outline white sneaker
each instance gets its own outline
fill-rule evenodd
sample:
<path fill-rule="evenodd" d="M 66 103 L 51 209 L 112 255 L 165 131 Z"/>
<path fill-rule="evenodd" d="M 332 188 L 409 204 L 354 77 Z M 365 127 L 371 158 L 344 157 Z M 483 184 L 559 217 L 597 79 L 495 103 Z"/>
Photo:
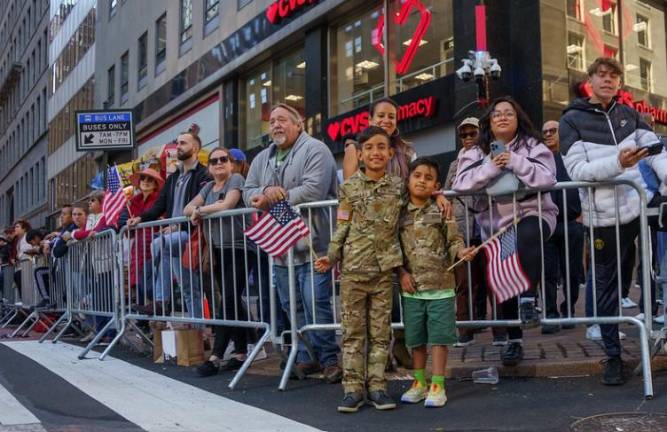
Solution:
<path fill-rule="evenodd" d="M 593 325 L 587 328 L 586 333 L 586 338 L 590 340 L 597 341 L 602 340 L 600 326 L 596 324 Z"/>
<path fill-rule="evenodd" d="M 624 297 L 626 298 L 622 298 L 621 303 L 622 308 L 626 309 L 629 308 L 633 308 L 638 306 L 637 303 L 636 303 L 628 297 Z"/>
<path fill-rule="evenodd" d="M 645 314 L 644 313 L 640 313 L 636 315 L 635 318 L 641 321 L 643 321 L 645 317 Z"/>
<path fill-rule="evenodd" d="M 660 324 L 664 324 L 665 320 L 665 315 L 663 314 L 664 315 L 654 317 L 653 320 L 656 323 Z"/>
<path fill-rule="evenodd" d="M 662 299 L 656 299 L 656 303 L 659 305 L 663 305 L 663 303 L 664 303 Z"/>
<path fill-rule="evenodd" d="M 587 328 L 586 334 L 586 338 L 590 340 L 597 341 L 603 340 L 602 339 L 600 325 L 599 327 L 598 323 Z M 620 331 L 619 332 L 619 339 L 623 340 L 624 339 L 626 338 L 626 334 Z"/>

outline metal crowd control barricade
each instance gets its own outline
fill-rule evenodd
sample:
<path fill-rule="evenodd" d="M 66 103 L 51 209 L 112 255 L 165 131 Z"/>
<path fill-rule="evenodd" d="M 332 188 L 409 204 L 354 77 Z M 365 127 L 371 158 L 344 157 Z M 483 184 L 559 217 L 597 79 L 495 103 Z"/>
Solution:
<path fill-rule="evenodd" d="M 0 267 L 0 277 L 2 277 L 2 293 L 0 293 L 0 328 L 5 328 L 14 318 L 18 314 L 19 306 L 16 305 L 16 288 L 14 284 L 14 266 L 7 264 L 2 264 Z"/>
<path fill-rule="evenodd" d="M 275 322 L 275 300 L 271 282 L 271 263 L 267 256 L 244 237 L 243 232 L 250 224 L 250 216 L 257 211 L 253 209 L 231 209 L 205 217 L 197 228 L 184 217 L 143 223 L 131 228 L 123 227 L 119 237 L 130 245 L 122 258 L 127 277 L 122 277 L 123 285 L 121 300 L 121 321 L 118 335 L 101 357 L 105 356 L 130 325 L 152 346 L 150 339 L 136 326 L 135 321 L 157 321 L 193 324 L 197 326 L 221 326 L 227 331 L 261 331 L 261 335 L 229 386 L 233 390 L 267 341 L 275 342 L 275 330 L 271 324 Z M 189 241 L 195 232 L 206 239 L 206 248 L 200 242 L 195 245 Z"/>
<path fill-rule="evenodd" d="M 570 271 L 569 247 L 566 242 L 565 272 L 567 315 L 559 318 L 547 318 L 545 307 L 542 312 L 541 323 L 545 325 L 553 324 L 557 325 L 614 324 L 626 323 L 636 326 L 639 332 L 639 341 L 641 352 L 641 369 L 643 374 L 644 396 L 649 400 L 653 395 L 649 342 L 652 327 L 651 314 L 646 314 L 644 322 L 632 316 L 623 316 L 620 305 L 622 285 L 621 279 L 621 250 L 624 246 L 619 243 L 619 189 L 635 189 L 639 197 L 639 245 L 641 254 L 648 259 L 642 259 L 641 271 L 645 282 L 650 280 L 649 257 L 651 253 L 648 238 L 647 205 L 646 195 L 641 187 L 630 181 L 619 180 L 607 182 L 592 183 L 584 182 L 570 182 L 560 183 L 548 189 L 534 190 L 526 189 L 505 198 L 513 204 L 515 219 L 522 216 L 519 202 L 528 194 L 532 194 L 538 205 L 538 218 L 542 216 L 545 195 L 553 191 L 563 195 L 564 203 L 567 190 L 575 189 L 585 191 L 588 205 L 588 220 L 594 220 L 594 191 L 603 188 L 613 195 L 616 216 L 615 220 L 616 250 L 618 278 L 617 290 L 619 307 L 617 316 L 602 316 L 598 315 L 595 267 L 594 226 L 585 227 L 589 234 L 589 242 L 584 246 L 590 253 L 590 268 L 593 286 L 592 292 L 593 316 L 574 316 L 570 304 L 569 275 Z M 304 333 L 308 331 L 340 329 L 340 323 L 337 317 L 340 308 L 335 293 L 332 297 L 333 321 L 328 323 L 318 319 L 315 306 L 311 312 L 312 321 L 305 324 L 292 335 L 295 341 L 299 338 L 305 342 Z M 457 328 L 506 327 L 520 326 L 520 320 L 500 319 L 496 302 L 493 297 L 491 319 L 473 319 L 466 321 L 457 321 Z M 312 212 L 316 209 L 326 209 L 329 215 L 331 232 L 333 232 L 336 201 L 323 201 L 299 206 L 305 221 L 312 227 Z M 290 306 L 290 320 L 297 323 L 297 296 L 294 269 L 293 250 L 288 251 Z M 466 245 L 470 245 L 470 238 L 472 215 L 478 212 L 468 207 L 468 203 L 462 201 L 464 206 L 465 225 L 458 228 L 464 233 Z M 545 235 L 540 224 L 540 251 L 542 262 L 538 296 L 545 299 L 544 245 Z M 297 352 L 295 343 L 292 347 L 280 385 L 280 389 L 284 390 L 295 361 Z M 473 194 L 459 194 L 448 190 L 445 195 L 455 199 L 468 196 L 482 204 L 485 200 L 490 208 L 493 198 L 481 193 Z M 467 267 L 467 283 L 469 316 L 473 317 L 471 269 L 468 262 Z M 643 283 L 644 310 L 650 311 L 650 283 Z M 564 221 L 565 238 L 568 242 L 567 215 L 558 215 L 558 222 Z M 401 319 L 392 321 L 392 328 L 400 328 L 402 324 L 402 313 Z M 332 282 L 335 287 L 335 270 L 331 269 Z M 487 233 L 488 238 L 495 233 Z"/>
<path fill-rule="evenodd" d="M 70 302 L 72 297 L 72 289 L 75 283 L 80 282 L 73 277 L 74 274 L 79 274 L 73 271 L 79 268 L 72 265 L 72 255 L 76 259 L 80 258 L 77 253 L 72 254 L 68 253 L 59 258 L 52 257 L 50 261 L 50 271 L 51 281 L 50 288 L 51 300 L 50 311 L 61 315 L 59 317 L 42 336 L 39 341 L 41 343 L 48 339 L 49 336 L 57 330 L 58 326 L 62 325 L 61 329 L 52 340 L 53 344 L 59 340 L 68 328 L 72 328 L 78 333 L 80 333 L 77 327 L 71 327 L 75 319 Z"/>
<path fill-rule="evenodd" d="M 45 315 L 49 308 L 39 304 L 44 300 L 48 298 L 48 293 L 43 293 L 37 285 L 37 277 L 42 277 L 35 272 L 46 270 L 46 283 L 42 290 L 47 290 L 49 285 L 48 266 L 45 259 L 40 258 L 43 262 L 38 263 L 38 258 L 32 256 L 32 258 L 21 260 L 17 265 L 15 271 L 19 271 L 21 283 L 20 291 L 21 299 L 20 303 L 15 303 L 19 310 L 27 316 L 14 331 L 8 336 L 11 338 L 16 337 L 22 329 L 21 337 L 27 336 L 32 329 L 39 323 L 48 328 L 54 323 Z"/>
<path fill-rule="evenodd" d="M 64 270 L 66 274 L 64 283 L 68 285 L 66 295 L 69 314 L 67 318 L 67 324 L 59 333 L 56 340 L 70 327 L 75 316 L 84 320 L 95 333 L 94 337 L 79 355 L 79 359 L 83 359 L 92 348 L 113 328 L 117 328 L 119 320 L 119 272 L 116 249 L 117 245 L 117 236 L 113 230 L 107 230 L 96 234 L 91 238 L 69 243 Z"/>

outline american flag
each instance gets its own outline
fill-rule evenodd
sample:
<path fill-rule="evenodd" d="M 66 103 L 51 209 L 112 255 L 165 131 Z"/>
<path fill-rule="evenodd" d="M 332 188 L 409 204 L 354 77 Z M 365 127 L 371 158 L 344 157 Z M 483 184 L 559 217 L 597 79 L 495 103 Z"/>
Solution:
<path fill-rule="evenodd" d="M 530 283 L 521 266 L 518 255 L 516 244 L 516 227 L 513 225 L 506 231 L 483 246 L 487 259 L 487 281 L 498 302 L 501 303 L 529 289 Z"/>
<path fill-rule="evenodd" d="M 105 219 L 107 225 L 114 225 L 116 222 L 122 210 L 126 204 L 127 200 L 123 190 L 123 183 L 117 168 L 118 167 L 109 167 L 107 173 L 107 185 L 103 205 L 103 212 Z"/>
<path fill-rule="evenodd" d="M 265 213 L 250 227 L 245 232 L 246 236 L 251 240 L 259 247 L 272 257 L 279 257 L 285 253 L 302 238 L 310 234 L 310 230 L 298 213 L 285 200 L 281 200 L 273 206 Z"/>

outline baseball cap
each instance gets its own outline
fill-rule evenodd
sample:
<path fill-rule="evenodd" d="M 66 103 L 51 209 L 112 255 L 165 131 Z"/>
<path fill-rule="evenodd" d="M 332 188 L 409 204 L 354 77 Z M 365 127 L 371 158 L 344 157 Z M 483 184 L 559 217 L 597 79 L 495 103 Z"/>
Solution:
<path fill-rule="evenodd" d="M 243 151 L 237 148 L 231 148 L 230 150 L 229 148 L 229 153 L 235 161 L 245 161 L 246 157 Z"/>
<path fill-rule="evenodd" d="M 457 126 L 457 130 L 461 129 L 463 126 L 467 126 L 467 125 L 479 128 L 479 121 L 477 118 L 473 117 L 469 117 L 465 119 Z"/>

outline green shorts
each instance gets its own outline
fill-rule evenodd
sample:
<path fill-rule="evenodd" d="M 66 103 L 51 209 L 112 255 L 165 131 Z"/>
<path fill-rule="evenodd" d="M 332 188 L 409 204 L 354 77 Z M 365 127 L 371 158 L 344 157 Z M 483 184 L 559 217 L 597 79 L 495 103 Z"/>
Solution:
<path fill-rule="evenodd" d="M 406 344 L 410 348 L 427 345 L 453 345 L 457 340 L 455 321 L 455 297 L 441 299 L 425 300 L 406 297 L 403 300 L 403 306 Z"/>

